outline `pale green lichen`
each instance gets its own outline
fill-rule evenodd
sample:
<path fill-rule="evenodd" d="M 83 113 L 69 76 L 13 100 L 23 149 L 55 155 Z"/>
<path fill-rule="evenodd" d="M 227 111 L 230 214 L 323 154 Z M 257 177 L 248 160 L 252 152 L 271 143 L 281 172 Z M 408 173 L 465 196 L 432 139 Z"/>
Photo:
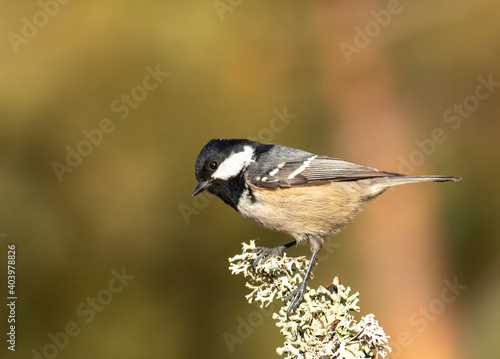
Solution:
<path fill-rule="evenodd" d="M 325 288 L 321 286 L 316 290 L 308 288 L 302 301 L 294 313 L 287 317 L 287 305 L 283 306 L 278 313 L 272 314 L 285 339 L 284 346 L 277 349 L 277 354 L 284 355 L 285 359 L 362 358 L 368 358 L 385 357 L 391 350 L 388 344 L 388 337 L 375 319 L 373 313 L 362 317 L 358 323 L 350 312 L 359 312 L 358 299 L 359 293 L 351 294 L 351 289 L 342 285 L 336 276 L 331 284 Z M 252 290 L 246 297 L 250 304 L 254 301 L 260 302 L 261 307 L 267 306 L 275 299 L 283 300 L 301 282 L 309 263 L 305 257 L 294 258 L 286 256 L 272 258 L 264 263 L 257 263 L 254 268 L 254 262 L 258 255 L 255 251 L 255 240 L 248 244 L 243 243 L 243 253 L 230 259 L 230 269 L 233 274 L 243 273 L 247 279 L 246 286 Z"/>
<path fill-rule="evenodd" d="M 246 297 L 250 304 L 254 301 L 259 302 L 261 307 L 266 307 L 275 299 L 280 299 L 282 300 L 302 282 L 305 272 L 301 269 L 307 267 L 308 262 L 305 256 L 295 258 L 289 257 L 284 252 L 283 257 L 275 257 L 271 258 L 264 263 L 260 262 L 254 268 L 254 262 L 258 256 L 258 252 L 255 252 L 255 242 L 253 239 L 249 244 L 243 243 L 243 253 L 235 256 L 229 259 L 230 264 L 229 268 L 232 274 L 238 274 L 243 273 L 244 277 L 247 278 L 246 286 L 252 290 Z"/>

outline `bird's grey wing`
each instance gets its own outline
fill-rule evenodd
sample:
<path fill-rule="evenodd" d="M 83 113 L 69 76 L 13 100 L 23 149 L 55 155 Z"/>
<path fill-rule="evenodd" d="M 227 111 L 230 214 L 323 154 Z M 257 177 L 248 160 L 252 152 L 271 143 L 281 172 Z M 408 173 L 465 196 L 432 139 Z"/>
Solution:
<path fill-rule="evenodd" d="M 290 161 L 274 163 L 272 167 L 258 171 L 250 171 L 247 176 L 247 180 L 254 185 L 263 188 L 285 188 L 290 187 L 319 185 L 334 181 L 346 181 L 357 180 L 367 178 L 401 176 L 398 174 L 381 171 L 354 163 L 335 158 L 310 154 Z"/>

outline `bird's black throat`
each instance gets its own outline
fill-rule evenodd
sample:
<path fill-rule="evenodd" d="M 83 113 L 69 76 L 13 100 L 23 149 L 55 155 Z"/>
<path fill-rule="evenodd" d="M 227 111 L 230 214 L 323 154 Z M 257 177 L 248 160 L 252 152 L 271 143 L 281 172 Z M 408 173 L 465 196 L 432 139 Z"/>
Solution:
<path fill-rule="evenodd" d="M 241 173 L 234 177 L 224 180 L 217 179 L 213 181 L 209 189 L 209 192 L 214 194 L 221 198 L 224 202 L 232 207 L 237 210 L 238 203 L 244 191 L 248 189 L 252 197 L 251 191 L 245 181 L 244 175 L 245 174 Z"/>

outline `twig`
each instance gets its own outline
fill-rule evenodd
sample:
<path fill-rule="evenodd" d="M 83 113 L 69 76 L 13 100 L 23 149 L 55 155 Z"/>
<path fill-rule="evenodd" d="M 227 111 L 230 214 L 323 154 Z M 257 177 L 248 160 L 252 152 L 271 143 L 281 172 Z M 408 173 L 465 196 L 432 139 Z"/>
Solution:
<path fill-rule="evenodd" d="M 358 299 L 359 293 L 351 294 L 351 289 L 342 285 L 338 277 L 335 277 L 332 284 L 326 287 L 321 286 L 316 290 L 308 287 L 304 299 L 295 312 L 288 317 L 286 312 L 287 306 L 282 306 L 278 313 L 272 315 L 285 338 L 284 346 L 277 348 L 277 353 L 283 355 L 285 359 L 364 358 L 371 358 L 384 357 L 392 350 L 388 345 L 388 337 L 375 319 L 373 314 L 364 315 L 358 323 L 350 312 L 359 312 Z M 266 307 L 276 299 L 283 300 L 302 280 L 308 265 L 308 260 L 304 257 L 293 258 L 287 256 L 270 258 L 266 263 L 253 264 L 258 255 L 255 251 L 255 241 L 250 241 L 250 244 L 243 243 L 243 253 L 229 259 L 232 274 L 243 274 L 247 279 L 246 286 L 252 290 L 246 297 L 250 304 L 254 301 L 259 302 L 261 307 Z"/>

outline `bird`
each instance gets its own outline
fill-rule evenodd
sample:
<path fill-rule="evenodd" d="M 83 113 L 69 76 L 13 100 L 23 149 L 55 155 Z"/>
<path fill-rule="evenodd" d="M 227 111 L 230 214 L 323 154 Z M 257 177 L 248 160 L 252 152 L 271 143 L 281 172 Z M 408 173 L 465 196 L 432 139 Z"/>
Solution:
<path fill-rule="evenodd" d="M 197 158 L 195 166 L 196 185 L 192 193 L 193 197 L 205 191 L 215 195 L 238 212 L 244 218 L 269 230 L 284 234 L 292 238 L 292 242 L 272 248 L 256 247 L 260 252 L 255 262 L 264 262 L 274 256 L 281 256 L 284 250 L 296 244 L 308 243 L 311 253 L 311 258 L 303 280 L 285 299 L 285 304 L 291 303 L 286 311 L 288 315 L 294 311 L 302 301 L 313 266 L 326 238 L 339 232 L 359 213 L 366 203 L 375 198 L 392 186 L 410 183 L 460 181 L 461 177 L 447 176 L 415 176 L 383 171 L 344 160 L 323 155 L 318 155 L 302 150 L 275 144 L 257 142 L 245 139 L 223 139 L 211 139 L 202 149 Z"/>

